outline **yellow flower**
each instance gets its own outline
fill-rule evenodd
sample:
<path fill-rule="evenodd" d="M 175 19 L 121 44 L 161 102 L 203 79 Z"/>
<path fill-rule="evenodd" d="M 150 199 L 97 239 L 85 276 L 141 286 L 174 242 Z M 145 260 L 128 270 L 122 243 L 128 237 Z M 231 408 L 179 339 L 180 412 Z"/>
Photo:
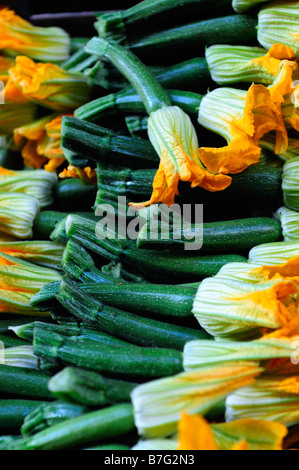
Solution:
<path fill-rule="evenodd" d="M 16 57 L 16 65 L 9 70 L 10 77 L 26 98 L 33 102 L 56 111 L 65 112 L 71 111 L 85 103 L 89 99 L 90 89 L 84 74 L 66 71 L 57 65 L 50 63 L 36 63 L 28 57 L 22 56 Z"/>
<path fill-rule="evenodd" d="M 135 417 L 135 424 L 140 434 L 146 437 L 154 438 L 171 435 L 177 431 L 177 425 L 183 411 L 190 414 L 205 414 L 223 401 L 226 396 L 234 390 L 254 382 L 255 377 L 262 373 L 263 369 L 259 367 L 256 362 L 241 362 L 228 362 L 224 364 L 204 367 L 188 372 L 138 385 L 131 394 Z"/>
<path fill-rule="evenodd" d="M 51 205 L 53 201 L 52 188 L 57 181 L 57 177 L 55 174 L 44 171 L 46 170 L 23 171 L 7 170 L 6 168 L 0 167 L 0 192 L 19 192 L 33 196 L 37 198 L 40 204 L 41 208 Z"/>
<path fill-rule="evenodd" d="M 179 440 L 178 450 L 282 450 L 283 442 L 284 437 L 287 435 L 288 431 L 284 425 L 263 420 L 242 419 L 229 423 L 220 423 L 210 424 L 204 418 L 199 415 L 190 415 L 183 413 L 178 426 L 178 442 Z"/>
<path fill-rule="evenodd" d="M 295 57 L 293 50 L 286 46 L 279 44 L 274 44 L 269 51 L 259 47 L 221 45 L 210 46 L 205 53 L 207 61 L 213 80 L 222 85 L 241 82 L 251 82 L 261 83 L 267 85 L 271 85 L 275 79 L 279 72 L 281 61 L 285 59 L 294 61 Z M 298 62 L 295 62 L 293 74 L 296 76 L 299 70 Z"/>
<path fill-rule="evenodd" d="M 299 193 L 298 189 L 299 173 L 299 157 L 296 157 L 290 160 L 285 163 L 283 167 L 282 182 L 282 187 L 283 193 L 284 205 L 290 209 L 295 211 L 299 211 Z"/>
<path fill-rule="evenodd" d="M 6 241 L 0 240 L 0 252 L 35 264 L 54 269 L 60 269 L 61 265 L 62 255 L 65 247 L 48 240 L 44 241 L 38 241 L 34 240 L 26 241 L 20 241 L 16 240 L 12 241 Z"/>
<path fill-rule="evenodd" d="M 52 114 L 33 122 L 29 125 L 23 126 L 14 130 L 14 140 L 17 146 L 21 147 L 21 151 L 25 165 L 34 168 L 40 168 L 44 166 L 45 170 L 55 172 L 56 170 L 65 160 L 61 146 L 61 120 L 63 115 Z"/>
<path fill-rule="evenodd" d="M 281 2 L 277 1 L 264 6 L 259 12 L 258 17 L 258 26 L 257 30 L 259 43 L 265 48 L 268 49 L 274 44 L 280 43 L 293 49 L 297 57 L 299 56 L 299 30 L 298 26 L 299 14 L 299 2 L 293 1 L 287 1 Z"/>
<path fill-rule="evenodd" d="M 183 364 L 185 370 L 189 371 L 203 367 L 224 364 L 228 362 L 238 361 L 253 361 L 258 362 L 267 373 L 269 369 L 273 374 L 273 371 L 281 373 L 286 367 L 289 374 L 291 372 L 296 373 L 297 365 L 293 366 L 291 361 L 294 351 L 294 344 L 299 340 L 299 336 L 274 338 L 270 335 L 266 335 L 260 339 L 249 341 L 239 341 L 219 340 L 215 341 L 207 340 L 198 340 L 190 341 L 185 344 Z"/>
<path fill-rule="evenodd" d="M 254 265 L 259 266 L 268 266 L 286 263 L 289 259 L 299 256 L 299 242 L 295 241 L 281 241 L 283 242 L 267 243 L 258 245 L 251 249 L 248 256 L 249 260 L 248 261 Z"/>
<path fill-rule="evenodd" d="M 255 383 L 235 391 L 226 398 L 226 420 L 231 421 L 245 418 L 273 421 L 280 423 L 288 427 L 299 423 L 299 376 L 276 376 L 267 375 L 257 378 Z"/>
<path fill-rule="evenodd" d="M 8 255 L 4 253 L 0 253 L 0 311 L 9 313 L 33 315 L 37 314 L 48 315 L 48 313 L 37 312 L 30 304 L 31 297 L 40 290 L 47 282 L 61 281 L 61 275 L 55 270 L 39 266 Z"/>
<path fill-rule="evenodd" d="M 97 182 L 97 177 L 96 170 L 90 167 L 80 168 L 76 167 L 72 165 L 68 165 L 68 167 L 62 171 L 59 175 L 60 178 L 76 178 L 87 184 L 96 184 Z"/>
<path fill-rule="evenodd" d="M 1 38 L 0 47 L 6 55 L 15 56 L 19 54 L 23 54 L 38 60 L 47 61 L 59 62 L 67 59 L 69 55 L 70 45 L 70 38 L 68 34 L 60 28 L 54 27 L 47 28 L 34 26 L 27 21 L 23 19 L 7 8 L 0 8 L 0 36 Z"/>
<path fill-rule="evenodd" d="M 178 439 L 179 441 L 178 450 L 217 450 L 217 445 L 213 434 L 212 429 L 208 422 L 202 416 L 198 415 L 188 415 L 187 413 L 183 413 L 180 420 L 178 424 Z"/>
<path fill-rule="evenodd" d="M 32 238 L 32 230 L 33 222 L 40 209 L 40 203 L 35 197 L 17 192 L 5 192 L 0 194 L 0 232 L 11 235 L 17 238 L 24 239 Z"/>
<path fill-rule="evenodd" d="M 267 132 L 276 131 L 275 153 L 284 153 L 288 146 L 288 135 L 281 114 L 281 99 L 283 86 L 280 82 L 274 84 L 271 88 L 267 88 L 262 85 L 252 85 L 247 92 L 230 88 L 220 88 L 214 90 L 203 98 L 199 110 L 198 120 L 201 125 L 223 136 L 229 144 L 225 147 L 219 148 L 200 148 L 198 155 L 210 172 L 237 173 L 242 171 L 250 165 L 259 162 L 261 150 L 259 146 L 259 141 Z M 289 78 L 293 69 L 292 62 L 284 61 L 283 70 L 287 69 Z"/>
<path fill-rule="evenodd" d="M 264 331 L 279 330 L 283 328 L 289 328 L 292 323 L 298 321 L 299 313 L 299 303 L 298 290 L 299 286 L 298 265 L 299 258 L 280 265 L 275 266 L 254 266 L 248 263 L 231 263 L 223 267 L 215 277 L 203 280 L 199 287 L 193 303 L 193 312 L 201 326 L 211 334 L 215 336 L 241 339 L 260 336 Z"/>
<path fill-rule="evenodd" d="M 173 204 L 175 197 L 178 193 L 178 184 L 180 180 L 190 182 L 192 187 L 200 186 L 210 191 L 219 191 L 224 189 L 231 183 L 231 178 L 226 175 L 214 174 L 206 169 L 198 157 L 198 144 L 195 130 L 189 116 L 176 106 L 167 106 L 151 113 L 148 122 L 148 132 L 149 138 L 160 157 L 160 165 L 153 182 L 153 191 L 150 200 L 141 204 L 131 203 L 134 207 L 138 208 L 159 202 L 165 203 L 169 206 Z"/>
<path fill-rule="evenodd" d="M 33 121 L 36 115 L 37 109 L 36 105 L 27 100 L 9 77 L 4 87 L 3 93 L 3 101 L 0 105 L 0 135 L 11 135 L 16 127 L 19 127 L 27 124 Z"/>
<path fill-rule="evenodd" d="M 8 57 L 2 56 L 0 56 L 0 80 L 4 83 L 6 83 L 7 82 L 9 78 L 9 74 L 8 72 L 9 70 L 15 63 L 14 59 Z"/>

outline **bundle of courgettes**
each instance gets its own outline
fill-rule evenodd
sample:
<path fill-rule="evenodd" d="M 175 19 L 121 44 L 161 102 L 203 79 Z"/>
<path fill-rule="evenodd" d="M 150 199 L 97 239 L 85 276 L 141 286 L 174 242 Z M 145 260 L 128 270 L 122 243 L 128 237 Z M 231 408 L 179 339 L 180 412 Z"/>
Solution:
<path fill-rule="evenodd" d="M 3 137 L 0 176 L 0 280 L 0 450 L 99 450 L 106 451 L 257 450 L 297 448 L 299 368 L 293 353 L 299 337 L 299 212 L 298 195 L 299 171 L 298 102 L 298 2 L 218 0 L 143 0 L 127 10 L 95 14 L 95 36 L 88 38 L 69 38 L 56 28 L 48 33 L 64 39 L 67 50 L 49 64 L 38 63 L 38 69 L 55 64 L 74 83 L 66 90 L 54 74 L 53 83 L 62 86 L 62 93 L 55 91 L 54 101 L 29 93 L 17 79 L 14 69 L 4 70 L 36 112 L 33 124 L 25 121 Z M 84 98 L 80 106 L 65 105 L 72 93 Z M 12 45 L 2 57 L 20 55 L 19 45 Z M 203 205 L 203 220 L 198 221 L 192 212 L 198 205 Z M 26 24 L 17 19 L 18 30 L 30 37 Z M 191 208 L 187 226 L 183 217 L 185 207 Z M 36 50 L 28 48 L 27 60 L 35 59 Z M 35 34 L 47 34 L 46 28 L 38 28 Z M 12 201 L 25 206 L 11 209 Z M 219 85 L 232 83 L 233 87 L 220 89 Z M 232 153 L 227 156 L 223 137 Z M 200 243 L 197 248 L 192 245 L 198 235 Z M 266 26 L 277 23 L 276 31 Z M 227 71 L 233 69 L 234 82 Z"/>

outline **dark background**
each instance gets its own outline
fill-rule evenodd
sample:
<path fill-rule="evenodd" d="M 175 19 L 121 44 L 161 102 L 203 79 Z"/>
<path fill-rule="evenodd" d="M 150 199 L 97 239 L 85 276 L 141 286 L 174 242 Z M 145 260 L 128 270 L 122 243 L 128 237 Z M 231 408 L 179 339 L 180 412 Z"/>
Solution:
<path fill-rule="evenodd" d="M 18 14 L 32 23 L 41 26 L 58 26 L 62 27 L 74 36 L 85 36 L 90 37 L 93 33 L 93 24 L 95 20 L 94 12 L 101 11 L 105 11 L 125 9 L 137 4 L 140 1 L 126 0 L 121 0 L 97 1 L 91 0 L 77 1 L 63 0 L 60 2 L 52 2 L 48 0 L 10 0 L 12 1 L 2 0 L 0 4 L 6 4 Z"/>

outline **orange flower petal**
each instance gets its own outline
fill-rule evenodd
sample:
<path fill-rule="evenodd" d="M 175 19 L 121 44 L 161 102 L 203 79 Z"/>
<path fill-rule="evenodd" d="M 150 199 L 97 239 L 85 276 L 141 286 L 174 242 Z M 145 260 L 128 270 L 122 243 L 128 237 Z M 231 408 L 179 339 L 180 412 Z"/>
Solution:
<path fill-rule="evenodd" d="M 178 425 L 178 437 L 179 443 L 178 450 L 217 450 L 216 444 L 211 427 L 205 419 L 199 415 L 188 415 L 187 413 L 183 413 Z"/>

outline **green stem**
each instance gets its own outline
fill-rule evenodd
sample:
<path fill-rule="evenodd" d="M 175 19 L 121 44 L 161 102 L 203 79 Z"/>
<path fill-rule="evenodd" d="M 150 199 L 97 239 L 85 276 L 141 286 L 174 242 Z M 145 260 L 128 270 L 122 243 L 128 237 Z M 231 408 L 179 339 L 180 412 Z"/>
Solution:
<path fill-rule="evenodd" d="M 76 367 L 66 367 L 51 378 L 49 382 L 49 389 L 56 398 L 66 401 L 71 401 L 89 406 L 101 406 L 123 402 L 130 402 L 130 394 L 137 384 L 132 382 L 108 378 L 101 375 L 101 374 Z"/>
<path fill-rule="evenodd" d="M 89 53 L 97 55 L 106 59 L 113 63 L 116 68 L 125 76 L 135 89 L 142 100 L 148 114 L 165 106 L 171 106 L 171 100 L 158 81 L 143 63 L 130 51 L 115 43 L 107 41 L 101 38 L 93 38 L 88 44 L 85 49 Z"/>

